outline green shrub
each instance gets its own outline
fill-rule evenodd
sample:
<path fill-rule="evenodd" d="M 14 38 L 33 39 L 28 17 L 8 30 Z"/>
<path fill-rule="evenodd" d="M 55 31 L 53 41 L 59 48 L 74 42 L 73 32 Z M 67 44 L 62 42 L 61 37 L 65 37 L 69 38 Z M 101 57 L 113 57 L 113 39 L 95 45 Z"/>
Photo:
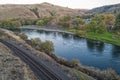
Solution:
<path fill-rule="evenodd" d="M 60 18 L 58 24 L 62 26 L 62 27 L 66 27 L 66 28 L 70 27 L 70 23 L 71 17 L 69 16 L 64 16 Z"/>
<path fill-rule="evenodd" d="M 48 41 L 42 42 L 41 41 L 39 38 L 35 38 L 30 40 L 30 45 L 34 47 L 35 49 L 45 52 L 49 54 L 53 52 L 54 50 L 54 46 L 52 42 L 47 40 Z"/>
<path fill-rule="evenodd" d="M 85 24 L 85 21 L 79 18 L 74 18 L 73 20 L 73 24 L 78 27 L 80 23 L 81 25 Z"/>
<path fill-rule="evenodd" d="M 36 22 L 36 25 L 40 25 L 38 26 L 43 25 L 44 25 L 44 21 L 42 20 L 40 20 Z"/>
<path fill-rule="evenodd" d="M 105 23 L 105 18 L 103 14 L 96 14 L 92 19 L 90 23 L 88 23 L 86 29 L 88 32 L 101 33 L 105 33 L 107 30 Z"/>
<path fill-rule="evenodd" d="M 80 63 L 78 59 L 73 59 L 72 58 L 71 63 L 73 66 L 77 66 L 81 64 Z"/>
<path fill-rule="evenodd" d="M 40 39 L 39 38 L 35 38 L 30 40 L 32 46 L 38 50 L 41 50 L 41 43 L 42 43 Z"/>
<path fill-rule="evenodd" d="M 114 30 L 120 32 L 120 12 L 116 17 L 115 21 Z"/>
<path fill-rule="evenodd" d="M 38 19 L 20 19 L 22 25 L 35 25 Z"/>
<path fill-rule="evenodd" d="M 50 17 L 45 17 L 42 19 L 37 21 L 36 24 L 37 25 L 48 25 L 48 23 L 54 18 Z"/>
<path fill-rule="evenodd" d="M 22 26 L 20 21 L 13 21 L 11 22 L 12 26 L 12 27 L 17 28 Z"/>
<path fill-rule="evenodd" d="M 21 26 L 21 23 L 19 19 L 15 19 L 13 18 L 14 19 L 9 19 L 1 21 L 0 22 L 0 27 L 8 29 L 17 28 Z"/>
<path fill-rule="evenodd" d="M 47 53 L 52 53 L 54 50 L 54 46 L 52 42 L 47 40 L 41 44 L 41 49 Z"/>
<path fill-rule="evenodd" d="M 26 34 L 25 33 L 21 33 L 19 36 L 24 40 L 27 40 L 28 38 Z"/>

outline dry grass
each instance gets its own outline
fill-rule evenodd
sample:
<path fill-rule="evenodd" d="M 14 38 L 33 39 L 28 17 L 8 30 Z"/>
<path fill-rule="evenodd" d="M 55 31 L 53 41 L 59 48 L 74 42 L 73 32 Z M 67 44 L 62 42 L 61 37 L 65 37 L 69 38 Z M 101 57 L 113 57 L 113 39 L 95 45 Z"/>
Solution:
<path fill-rule="evenodd" d="M 49 11 L 55 10 L 57 13 L 57 18 L 59 16 L 68 15 L 72 16 L 83 15 L 86 10 L 71 9 L 66 7 L 62 7 L 54 5 L 47 3 L 43 3 L 41 4 L 26 5 L 16 5 L 10 4 L 4 5 L 0 5 L 0 19 L 16 18 L 37 18 L 34 13 L 30 11 L 30 9 L 37 8 L 38 8 L 39 15 L 42 16 L 50 16 Z"/>
<path fill-rule="evenodd" d="M 39 80 L 37 78 L 27 65 L 17 57 L 12 54 L 13 52 L 7 47 L 1 43 L 0 44 L 0 71 L 1 69 L 0 74 L 0 80 Z"/>

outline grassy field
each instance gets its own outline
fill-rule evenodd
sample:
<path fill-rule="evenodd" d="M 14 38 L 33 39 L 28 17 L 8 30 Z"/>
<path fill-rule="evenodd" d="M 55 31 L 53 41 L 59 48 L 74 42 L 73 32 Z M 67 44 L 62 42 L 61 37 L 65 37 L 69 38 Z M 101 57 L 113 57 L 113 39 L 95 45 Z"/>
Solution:
<path fill-rule="evenodd" d="M 65 29 L 66 31 L 73 32 L 73 33 L 82 37 L 89 38 L 87 39 L 97 40 L 108 43 L 114 44 L 120 46 L 120 35 L 117 34 L 112 32 L 107 32 L 102 34 L 98 33 L 90 32 L 86 32 L 82 30 L 77 29 L 73 29 L 69 28 L 70 29 Z"/>

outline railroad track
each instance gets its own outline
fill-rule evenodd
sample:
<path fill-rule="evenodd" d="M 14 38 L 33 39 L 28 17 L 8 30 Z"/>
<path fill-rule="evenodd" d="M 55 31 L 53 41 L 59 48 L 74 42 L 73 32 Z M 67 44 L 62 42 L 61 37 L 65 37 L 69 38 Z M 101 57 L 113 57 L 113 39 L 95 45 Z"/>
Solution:
<path fill-rule="evenodd" d="M 25 53 L 27 52 L 22 49 L 21 50 L 21 46 L 20 48 L 19 46 L 14 44 L 8 40 L 0 39 L 0 43 L 1 42 L 10 48 L 14 53 L 16 55 L 22 59 L 25 63 L 27 63 L 32 70 L 38 78 L 40 80 L 69 80 L 66 76 L 62 75 L 65 77 L 61 77 L 59 74 L 53 73 L 55 72 L 50 69 L 45 65 L 39 61 L 39 62 L 33 57 L 29 55 L 27 54 L 29 53 Z"/>

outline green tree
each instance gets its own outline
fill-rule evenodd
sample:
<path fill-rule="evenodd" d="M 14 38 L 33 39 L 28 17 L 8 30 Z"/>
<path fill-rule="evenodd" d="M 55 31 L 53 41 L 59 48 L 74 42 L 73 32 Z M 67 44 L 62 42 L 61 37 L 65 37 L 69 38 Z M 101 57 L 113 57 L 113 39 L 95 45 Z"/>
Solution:
<path fill-rule="evenodd" d="M 7 29 L 11 27 L 12 27 L 12 25 L 10 21 L 6 20 L 1 22 L 1 27 L 3 28 L 7 28 Z"/>
<path fill-rule="evenodd" d="M 48 25 L 48 23 L 54 18 L 50 17 L 44 17 L 42 20 L 44 21 L 44 25 Z"/>
<path fill-rule="evenodd" d="M 97 25 L 96 21 L 91 21 L 91 22 L 87 24 L 86 30 L 89 32 L 96 32 L 97 30 Z"/>
<path fill-rule="evenodd" d="M 73 21 L 73 25 L 74 23 L 76 27 L 79 27 L 79 23 L 80 24 L 82 25 L 86 23 L 81 19 L 79 18 L 74 18 Z"/>
<path fill-rule="evenodd" d="M 41 43 L 42 43 L 40 38 L 35 38 L 30 40 L 31 44 L 35 49 L 40 50 L 41 50 Z"/>
<path fill-rule="evenodd" d="M 107 31 L 105 23 L 105 18 L 103 14 L 98 14 L 94 16 L 91 21 L 87 26 L 88 29 L 87 30 L 92 32 L 103 33 Z"/>
<path fill-rule="evenodd" d="M 92 21 L 97 21 L 95 22 L 99 25 L 100 22 L 105 20 L 104 14 L 96 14 L 92 19 Z"/>
<path fill-rule="evenodd" d="M 31 45 L 34 46 L 41 45 L 42 42 L 41 42 L 40 38 L 36 38 L 29 40 L 31 41 Z"/>
<path fill-rule="evenodd" d="M 107 31 L 106 26 L 104 21 L 100 22 L 97 28 L 97 31 L 95 32 L 100 33 L 105 33 Z"/>
<path fill-rule="evenodd" d="M 21 33 L 19 36 L 24 40 L 27 40 L 28 38 L 28 37 L 25 33 Z"/>
<path fill-rule="evenodd" d="M 54 46 L 52 42 L 47 40 L 41 44 L 41 49 L 47 53 L 52 53 L 54 50 Z"/>
<path fill-rule="evenodd" d="M 36 19 L 32 19 L 28 18 L 30 19 L 20 19 L 21 24 L 24 25 L 35 25 L 38 20 Z"/>
<path fill-rule="evenodd" d="M 104 14 L 105 20 L 105 24 L 108 25 L 114 25 L 115 20 L 115 16 L 112 14 Z"/>
<path fill-rule="evenodd" d="M 120 33 L 120 13 L 116 16 L 114 28 L 115 31 L 119 31 Z"/>
<path fill-rule="evenodd" d="M 62 22 L 66 22 L 70 21 L 71 17 L 69 16 L 64 16 L 60 18 L 59 21 Z"/>
<path fill-rule="evenodd" d="M 44 25 L 44 21 L 42 20 L 38 20 L 36 23 L 36 25 L 40 25 L 38 26 L 43 25 Z"/>
<path fill-rule="evenodd" d="M 69 16 L 64 16 L 60 18 L 59 19 L 59 25 L 61 25 L 63 27 L 70 27 L 70 23 L 71 17 Z"/>
<path fill-rule="evenodd" d="M 12 27 L 17 28 L 17 27 L 21 27 L 22 26 L 20 21 L 19 20 L 17 21 L 12 21 L 11 23 Z"/>
<path fill-rule="evenodd" d="M 44 26 L 48 25 L 48 23 L 54 18 L 50 17 L 45 17 L 42 19 L 37 21 L 36 24 L 37 25 L 46 25 Z"/>

